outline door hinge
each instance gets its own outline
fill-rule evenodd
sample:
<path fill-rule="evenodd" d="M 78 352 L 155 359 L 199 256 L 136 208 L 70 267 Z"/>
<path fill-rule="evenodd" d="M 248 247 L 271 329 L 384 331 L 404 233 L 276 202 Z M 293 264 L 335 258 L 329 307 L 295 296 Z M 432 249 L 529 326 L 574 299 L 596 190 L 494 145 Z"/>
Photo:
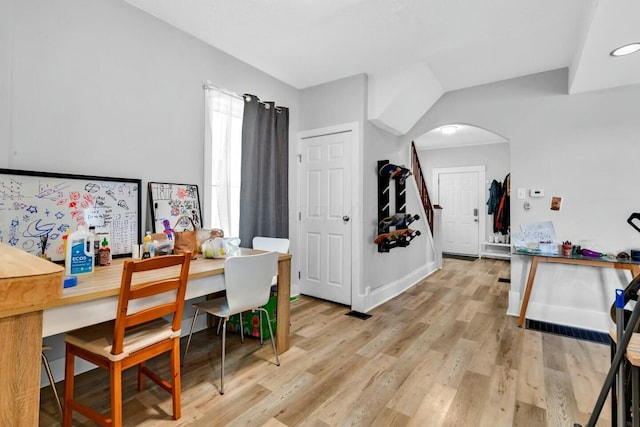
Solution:
<path fill-rule="evenodd" d="M 302 154 L 299 154 L 297 155 L 299 163 L 302 163 Z"/>
<path fill-rule="evenodd" d="M 298 280 L 302 279 L 301 278 L 301 273 L 302 272 L 298 271 Z"/>
<path fill-rule="evenodd" d="M 299 221 L 301 221 L 301 212 L 298 213 Z"/>

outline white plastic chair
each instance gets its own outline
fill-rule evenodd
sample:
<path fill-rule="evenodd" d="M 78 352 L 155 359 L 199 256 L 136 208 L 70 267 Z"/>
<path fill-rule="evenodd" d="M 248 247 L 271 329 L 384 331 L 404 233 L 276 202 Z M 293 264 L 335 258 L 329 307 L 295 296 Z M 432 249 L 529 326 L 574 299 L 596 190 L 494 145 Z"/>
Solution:
<path fill-rule="evenodd" d="M 226 296 L 224 297 L 193 304 L 196 309 L 192 322 L 183 358 L 183 362 L 188 351 L 196 319 L 200 310 L 220 318 L 223 322 L 222 331 L 221 376 L 220 394 L 224 394 L 224 373 L 226 334 L 226 323 L 230 316 L 251 310 L 252 311 L 259 310 L 267 315 L 267 322 L 277 366 L 280 364 L 275 344 L 274 336 L 268 312 L 262 306 L 267 303 L 270 295 L 271 281 L 278 268 L 278 252 L 268 252 L 261 254 L 226 258 L 224 269 Z M 260 322 L 260 340 L 262 345 L 262 322 Z"/>
<path fill-rule="evenodd" d="M 252 245 L 254 249 L 271 251 L 275 251 L 281 253 L 288 253 L 290 245 L 290 240 L 285 238 L 281 238 L 261 237 L 258 236 L 253 238 Z"/>
<path fill-rule="evenodd" d="M 288 253 L 290 245 L 289 239 L 283 238 L 277 238 L 255 236 L 252 242 L 253 249 L 271 251 L 275 251 L 281 253 Z M 272 278 L 272 286 L 277 284 L 277 275 Z"/>

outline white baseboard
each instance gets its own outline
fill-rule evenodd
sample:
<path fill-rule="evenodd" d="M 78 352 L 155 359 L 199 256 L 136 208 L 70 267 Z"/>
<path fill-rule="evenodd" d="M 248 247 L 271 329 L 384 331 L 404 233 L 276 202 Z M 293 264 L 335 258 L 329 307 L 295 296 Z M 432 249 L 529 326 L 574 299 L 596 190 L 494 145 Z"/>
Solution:
<path fill-rule="evenodd" d="M 422 280 L 430 275 L 438 269 L 435 260 L 427 264 L 423 267 L 414 271 L 399 279 L 372 290 L 369 288 L 366 289 L 366 294 L 363 296 L 364 308 L 358 311 L 366 312 L 378 306 L 399 295 L 408 289 L 414 286 Z"/>

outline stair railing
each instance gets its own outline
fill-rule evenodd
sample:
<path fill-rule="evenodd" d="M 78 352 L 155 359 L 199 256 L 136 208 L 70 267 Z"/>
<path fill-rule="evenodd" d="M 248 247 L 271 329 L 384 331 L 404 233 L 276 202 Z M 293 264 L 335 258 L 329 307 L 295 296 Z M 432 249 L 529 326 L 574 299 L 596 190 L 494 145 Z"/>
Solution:
<path fill-rule="evenodd" d="M 426 183 L 420 163 L 417 151 L 413 140 L 411 143 L 411 150 L 412 172 L 415 178 L 418 189 L 423 206 L 426 213 L 427 219 L 432 235 L 434 230 L 434 211 L 428 191 Z"/>

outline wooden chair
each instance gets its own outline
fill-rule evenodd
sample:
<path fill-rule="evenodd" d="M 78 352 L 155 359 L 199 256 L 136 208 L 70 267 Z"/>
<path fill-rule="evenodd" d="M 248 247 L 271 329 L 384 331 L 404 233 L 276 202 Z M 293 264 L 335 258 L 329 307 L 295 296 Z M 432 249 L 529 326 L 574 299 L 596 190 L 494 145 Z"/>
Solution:
<path fill-rule="evenodd" d="M 224 272 L 226 296 L 220 298 L 204 301 L 193 305 L 196 309 L 193 319 L 183 359 L 188 351 L 196 319 L 200 309 L 223 320 L 222 331 L 221 377 L 220 394 L 224 394 L 224 374 L 226 335 L 226 323 L 230 316 L 251 310 L 259 310 L 267 315 L 267 321 L 277 367 L 280 364 L 275 344 L 275 340 L 268 313 L 262 306 L 267 303 L 270 295 L 271 281 L 278 268 L 278 252 L 268 252 L 263 254 L 244 256 L 235 256 L 225 259 Z M 260 322 L 260 336 L 262 345 L 262 322 Z"/>
<path fill-rule="evenodd" d="M 138 391 L 144 390 L 144 376 L 148 377 L 172 395 L 173 405 L 173 417 L 176 421 L 181 416 L 180 401 L 180 342 L 181 324 L 190 260 L 190 252 L 179 255 L 170 255 L 135 261 L 127 259 L 124 264 L 116 319 L 65 333 L 66 350 L 64 411 L 63 426 L 71 426 L 73 410 L 78 412 L 101 425 L 122 427 L 122 371 L 138 365 Z M 86 360 L 110 372 L 111 416 L 107 417 L 73 399 L 74 379 L 74 360 L 76 356 Z M 171 379 L 166 381 L 147 367 L 144 362 L 166 352 L 170 353 Z M 171 323 L 162 317 L 173 315 Z"/>

